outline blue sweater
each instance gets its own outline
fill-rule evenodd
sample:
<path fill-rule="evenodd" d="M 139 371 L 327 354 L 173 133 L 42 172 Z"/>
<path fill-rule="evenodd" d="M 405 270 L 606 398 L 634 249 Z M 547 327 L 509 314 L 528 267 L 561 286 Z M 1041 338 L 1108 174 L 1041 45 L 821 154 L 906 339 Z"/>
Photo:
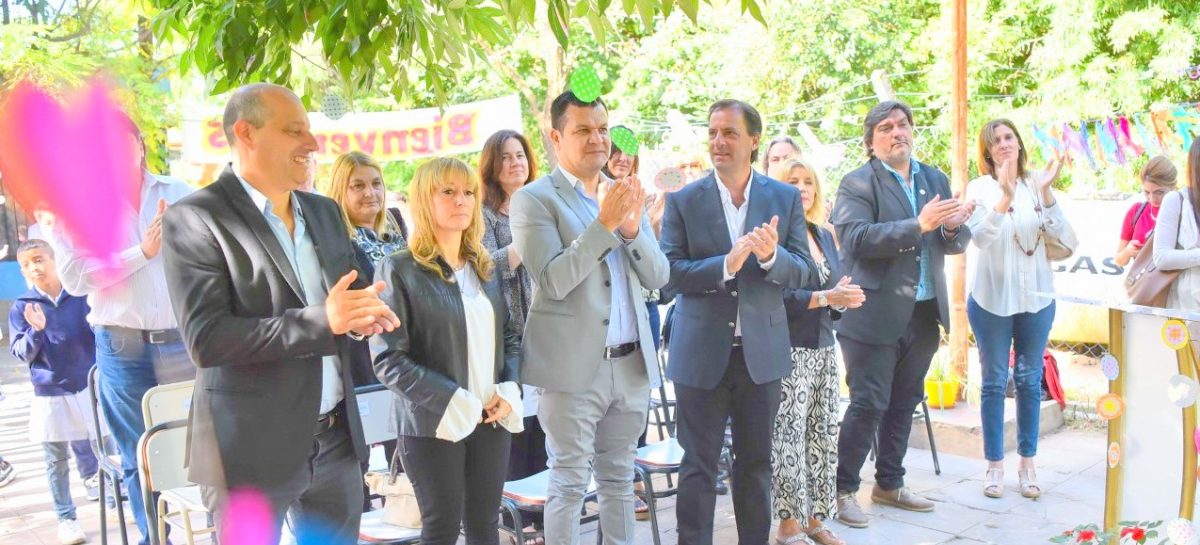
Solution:
<path fill-rule="evenodd" d="M 82 391 L 87 387 L 87 376 L 95 361 L 95 336 L 86 319 L 90 309 L 85 297 L 72 296 L 63 291 L 57 306 L 47 297 L 35 289 L 31 289 L 15 301 L 10 310 L 9 319 L 11 338 L 10 349 L 13 355 L 30 366 L 31 378 L 36 396 L 58 396 L 72 394 Z M 27 305 L 37 302 L 46 316 L 46 327 L 40 331 L 34 329 L 25 319 L 24 312 Z"/>

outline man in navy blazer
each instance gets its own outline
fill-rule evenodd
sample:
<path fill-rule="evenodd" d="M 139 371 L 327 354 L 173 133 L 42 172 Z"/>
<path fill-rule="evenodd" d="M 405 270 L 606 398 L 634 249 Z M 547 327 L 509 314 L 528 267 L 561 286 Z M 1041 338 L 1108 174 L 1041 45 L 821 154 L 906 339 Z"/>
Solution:
<path fill-rule="evenodd" d="M 675 296 L 675 315 L 667 373 L 675 384 L 680 442 L 684 449 L 677 506 L 679 542 L 694 545 L 712 544 L 716 473 L 727 420 L 732 419 L 734 462 L 732 470 L 734 505 L 741 545 L 766 545 L 771 523 L 771 474 L 770 449 L 773 423 L 781 398 L 781 379 L 792 370 L 788 323 L 784 302 L 784 289 L 802 287 L 816 270 L 808 250 L 804 212 L 799 190 L 752 171 L 762 133 L 762 119 L 753 107 L 741 101 L 721 100 L 709 109 L 709 150 L 715 172 L 667 196 L 663 221 L 661 246 L 670 264 L 670 280 L 665 290 Z"/>

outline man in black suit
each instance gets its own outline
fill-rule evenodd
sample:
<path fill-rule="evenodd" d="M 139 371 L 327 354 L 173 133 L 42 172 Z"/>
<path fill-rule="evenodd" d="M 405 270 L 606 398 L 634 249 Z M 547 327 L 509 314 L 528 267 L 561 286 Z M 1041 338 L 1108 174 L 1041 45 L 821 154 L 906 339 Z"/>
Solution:
<path fill-rule="evenodd" d="M 866 527 L 869 522 L 855 496 L 860 484 L 860 472 L 877 433 L 876 484 L 871 494 L 873 501 L 915 511 L 932 511 L 933 503 L 904 487 L 903 461 L 911 428 L 913 410 L 923 397 L 923 380 L 939 344 L 938 323 L 950 328 L 943 256 L 965 252 L 971 234 L 964 224 L 973 207 L 961 205 L 952 194 L 945 174 L 912 158 L 913 129 L 911 108 L 901 102 L 886 101 L 873 108 L 866 116 L 864 141 L 869 157 L 868 163 L 842 178 L 831 219 L 840 240 L 844 269 L 862 288 L 867 298 L 862 307 L 845 312 L 836 326 L 852 400 L 843 420 L 839 438 L 838 519 L 853 527 Z"/>
<path fill-rule="evenodd" d="M 252 84 L 234 91 L 224 113 L 224 129 L 237 157 L 214 183 L 171 206 L 163 219 L 164 255 L 170 294 L 185 344 L 198 369 L 189 422 L 189 478 L 202 486 L 206 505 L 223 520 L 222 508 L 230 490 L 249 487 L 263 494 L 275 514 L 276 541 L 283 516 L 287 511 L 298 540 L 316 539 L 323 543 L 356 544 L 363 501 L 360 461 L 367 456 L 354 394 L 347 339 L 394 329 L 399 320 L 378 297 L 383 282 L 373 284 L 359 271 L 340 208 L 329 198 L 300 191 L 317 145 L 301 102 L 289 89 L 269 84 Z"/>
<path fill-rule="evenodd" d="M 771 523 L 771 442 L 774 419 L 781 400 L 781 379 L 792 371 L 788 322 L 784 305 L 784 288 L 801 288 L 816 271 L 808 249 L 805 217 L 799 190 L 752 171 L 762 133 L 762 119 L 752 106 L 741 101 L 721 100 L 709 109 L 709 148 L 715 172 L 667 196 L 660 244 L 670 264 L 670 281 L 664 290 L 675 297 L 675 315 L 667 373 L 675 384 L 680 442 L 684 449 L 677 506 L 679 542 L 691 545 L 712 545 L 717 467 L 727 420 L 732 420 L 733 446 L 732 489 L 740 544 L 763 545 L 768 541 Z"/>

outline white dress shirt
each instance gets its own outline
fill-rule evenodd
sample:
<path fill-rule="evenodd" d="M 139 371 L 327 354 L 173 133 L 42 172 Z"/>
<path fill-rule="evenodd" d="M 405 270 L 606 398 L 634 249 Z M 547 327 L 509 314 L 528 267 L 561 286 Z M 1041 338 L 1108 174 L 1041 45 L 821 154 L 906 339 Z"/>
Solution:
<path fill-rule="evenodd" d="M 86 295 L 91 309 L 87 319 L 92 325 L 115 326 L 145 330 L 175 329 L 178 325 L 170 303 L 161 253 L 148 260 L 140 247 L 144 232 L 154 220 L 160 198 L 171 205 L 192 192 L 192 188 L 183 181 L 144 172 L 140 209 L 135 211 L 128 202 L 122 201 L 122 208 L 114 213 L 114 220 L 121 232 L 123 250 L 115 257 L 116 269 L 110 268 L 110 261 L 88 254 L 76 246 L 70 236 L 57 224 L 50 242 L 55 251 L 58 270 L 64 289 L 73 294 Z"/>
<path fill-rule="evenodd" d="M 1004 194 L 998 182 L 990 176 L 983 176 L 970 182 L 967 188 L 967 200 L 976 202 L 976 208 L 967 222 L 974 246 L 978 249 L 973 282 L 970 293 L 980 307 L 996 316 L 1010 316 L 1020 313 L 1036 313 L 1050 304 L 1053 300 L 1033 293 L 1054 293 L 1052 263 L 1047 259 L 1045 240 L 1038 242 L 1038 231 L 1044 223 L 1046 230 L 1045 237 L 1058 237 L 1069 247 L 1077 247 L 1075 234 L 1068 224 L 1060 202 L 1046 208 L 1040 202 L 1031 180 L 1018 180 L 1008 213 L 996 212 L 995 207 Z M 1034 249 L 1031 256 L 1022 251 L 1021 246 L 1026 250 Z M 1020 248 L 1014 238 L 1014 234 L 1020 241 Z"/>
<path fill-rule="evenodd" d="M 734 204 L 731 192 L 722 181 L 718 173 L 714 170 L 714 174 L 731 243 L 735 245 L 737 240 L 745 230 L 745 226 L 751 195 L 754 172 L 752 171 L 744 189 L 742 206 L 738 207 Z M 762 269 L 769 271 L 773 265 L 777 256 L 777 251 L 768 261 L 758 263 Z M 723 283 L 733 279 L 735 275 L 730 274 L 727 266 L 723 266 Z M 734 335 L 741 336 L 740 317 L 740 308 L 736 320 Z M 756 260 L 756 256 L 752 252 L 747 260 Z"/>
<path fill-rule="evenodd" d="M 524 430 L 521 394 L 516 382 L 507 382 L 496 384 L 495 361 L 497 347 L 495 335 L 495 311 L 491 302 L 480 286 L 480 281 L 472 266 L 468 264 L 453 274 L 459 287 L 464 309 L 467 337 L 468 378 L 466 388 L 460 387 L 451 399 L 435 433 L 438 439 L 457 442 L 469 436 L 479 424 L 483 405 L 497 394 L 511 406 L 511 412 L 497 423 L 512 433 L 519 433 Z"/>

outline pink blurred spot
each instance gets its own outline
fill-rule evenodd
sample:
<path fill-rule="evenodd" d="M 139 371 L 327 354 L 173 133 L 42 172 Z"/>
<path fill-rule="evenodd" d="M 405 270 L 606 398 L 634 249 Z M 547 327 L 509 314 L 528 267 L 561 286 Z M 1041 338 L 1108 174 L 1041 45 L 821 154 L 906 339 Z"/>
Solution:
<path fill-rule="evenodd" d="M 1194 441 L 1197 451 L 1200 452 L 1200 426 L 1194 430 Z"/>
<path fill-rule="evenodd" d="M 223 515 L 219 540 L 223 545 L 268 545 L 276 542 L 278 528 L 269 502 L 265 495 L 254 489 L 245 488 L 232 490 Z"/>
<path fill-rule="evenodd" d="M 111 97 L 108 86 L 97 77 L 87 86 L 60 102 L 46 92 L 27 82 L 19 83 L 7 97 L 0 112 L 0 168 L 6 189 L 27 212 L 41 205 L 56 216 L 79 249 L 115 264 L 126 234 L 122 230 L 127 198 L 140 188 L 141 174 L 125 115 Z"/>

